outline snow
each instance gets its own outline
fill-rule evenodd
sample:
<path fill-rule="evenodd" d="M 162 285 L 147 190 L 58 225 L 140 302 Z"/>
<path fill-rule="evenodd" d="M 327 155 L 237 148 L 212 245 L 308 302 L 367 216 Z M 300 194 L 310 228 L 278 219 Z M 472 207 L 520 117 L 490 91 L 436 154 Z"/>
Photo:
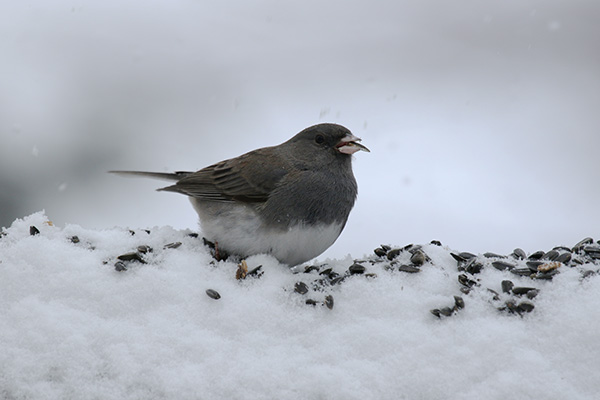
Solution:
<path fill-rule="evenodd" d="M 552 281 L 533 280 L 486 266 L 478 277 L 480 285 L 466 295 L 459 292 L 457 264 L 446 247 L 425 244 L 422 249 L 432 259 L 416 275 L 384 269 L 388 262 L 363 263 L 377 277 L 350 276 L 341 284 L 302 294 L 294 292 L 294 284 L 300 280 L 312 287 L 318 272 L 303 273 L 303 266 L 290 270 L 269 256 L 259 255 L 246 259 L 250 269 L 262 264 L 263 276 L 236 280 L 237 262 L 215 262 L 200 239 L 166 226 L 131 230 L 119 227 L 95 231 L 75 225 L 54 226 L 42 211 L 14 222 L 0 239 L 0 399 L 193 399 L 204 398 L 245 399 L 285 398 L 294 399 L 595 399 L 600 389 L 600 346 L 598 342 L 600 298 L 600 277 L 595 275 L 582 279 L 582 270 L 599 270 L 593 263 L 573 268 L 563 266 Z M 501 293 L 500 282 L 508 278 L 518 286 L 539 287 L 534 310 L 521 316 L 499 311 L 487 287 Z M 119 255 L 133 251 L 142 244 L 154 248 L 143 256 L 147 263 L 127 263 L 127 271 L 116 272 L 114 265 Z M 466 306 L 450 317 L 436 318 L 429 310 L 454 305 L 453 295 L 462 295 Z M 342 274 L 353 262 L 352 256 L 335 260 L 318 260 Z M 328 294 L 336 301 L 332 310 L 320 304 Z M 218 291 L 222 297 L 216 301 L 206 295 L 207 288 Z M 380 260 L 373 255 L 353 255 L 366 260 Z M 317 307 L 304 304 L 307 297 L 318 301 Z M 179 248 L 163 248 L 171 242 L 182 242 Z M 30 226 L 36 226 L 41 233 L 30 236 Z M 409 255 L 402 253 L 399 260 L 404 263 Z M 78 236 L 78 244 L 69 239 Z"/>

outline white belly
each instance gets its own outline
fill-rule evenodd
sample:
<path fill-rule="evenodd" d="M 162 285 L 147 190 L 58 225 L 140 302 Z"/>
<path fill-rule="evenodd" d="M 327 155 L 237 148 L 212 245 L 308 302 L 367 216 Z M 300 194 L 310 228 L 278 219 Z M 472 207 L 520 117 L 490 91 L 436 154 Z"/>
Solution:
<path fill-rule="evenodd" d="M 251 207 L 230 206 L 231 203 L 218 203 L 213 205 L 199 204 L 192 199 L 195 208 L 199 215 L 202 230 L 207 239 L 218 242 L 218 246 L 229 253 L 244 256 L 267 253 L 271 254 L 281 262 L 293 266 L 298 265 L 319 255 L 331 246 L 340 234 L 343 226 L 340 222 L 329 225 L 306 226 L 302 224 L 295 225 L 286 230 L 265 228 L 258 216 Z"/>

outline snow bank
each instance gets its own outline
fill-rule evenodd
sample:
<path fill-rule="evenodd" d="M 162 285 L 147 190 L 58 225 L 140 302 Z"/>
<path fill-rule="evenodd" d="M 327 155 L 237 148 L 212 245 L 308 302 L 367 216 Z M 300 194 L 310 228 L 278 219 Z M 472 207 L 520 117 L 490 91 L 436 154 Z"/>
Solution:
<path fill-rule="evenodd" d="M 291 271 L 269 256 L 254 256 L 247 260 L 250 270 L 262 264 L 262 276 L 236 280 L 236 262 L 215 262 L 201 239 L 171 228 L 90 230 L 74 225 L 54 227 L 42 212 L 14 222 L 0 239 L 0 396 L 4 399 L 352 399 L 595 399 L 600 391 L 600 278 L 595 273 L 599 267 L 591 262 L 572 267 L 562 266 L 552 280 L 536 280 L 495 269 L 485 260 L 482 272 L 468 277 L 478 282 L 467 295 L 457 279 L 459 272 L 449 249 L 431 244 L 421 247 L 429 258 L 417 273 L 399 272 L 386 257 L 363 256 L 367 274 L 351 275 L 333 286 L 322 272 L 327 268 L 343 276 L 353 259 L 327 260 L 321 270 L 303 274 L 304 266 Z M 539 293 L 533 300 L 501 292 L 501 280 L 511 280 L 515 285 L 539 288 Z M 142 244 L 153 249 L 142 255 L 144 262 L 125 262 L 126 270 L 116 271 L 117 256 L 135 251 Z M 466 306 L 449 317 L 436 318 L 429 310 L 454 305 L 454 296 L 461 296 Z M 531 312 L 513 313 L 498 310 L 508 300 L 529 301 L 536 307 Z M 310 291 L 303 295 L 294 290 L 296 282 L 305 282 Z M 214 289 L 222 296 L 217 301 L 206 295 L 206 289 Z M 335 300 L 331 309 L 321 304 L 329 294 Z M 406 263 L 411 253 L 403 251 L 395 261 Z M 178 248 L 165 248 L 165 244 L 182 242 Z M 36 226 L 40 234 L 31 235 L 30 226 Z M 306 305 L 306 299 L 315 299 L 317 306 Z"/>

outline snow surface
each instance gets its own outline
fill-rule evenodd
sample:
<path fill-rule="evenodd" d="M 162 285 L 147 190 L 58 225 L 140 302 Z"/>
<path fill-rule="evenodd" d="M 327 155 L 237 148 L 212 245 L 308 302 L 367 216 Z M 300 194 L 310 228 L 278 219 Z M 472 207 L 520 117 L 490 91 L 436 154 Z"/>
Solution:
<path fill-rule="evenodd" d="M 290 270 L 269 256 L 253 256 L 247 260 L 250 269 L 262 264 L 263 276 L 237 281 L 235 262 L 214 262 L 200 239 L 169 227 L 130 230 L 123 228 L 92 230 L 73 225 L 54 227 L 42 212 L 15 221 L 0 241 L 0 399 L 466 399 L 596 399 L 600 390 L 600 318 L 600 277 L 595 275 L 582 279 L 582 270 L 598 270 L 597 264 L 561 268 L 552 281 L 536 281 L 486 266 L 478 277 L 480 285 L 467 295 L 461 294 L 456 261 L 449 255 L 450 249 L 433 245 L 422 246 L 431 260 L 416 274 L 385 270 L 386 262 L 363 264 L 377 277 L 351 276 L 341 284 L 300 295 L 293 290 L 299 280 L 311 285 L 319 275 Z M 510 278 L 516 285 L 540 288 L 533 311 L 522 316 L 498 311 L 488 287 L 501 293 L 500 281 Z M 152 247 L 154 252 L 143 255 L 148 264 L 128 263 L 126 271 L 115 271 L 116 256 L 135 250 L 140 244 Z M 450 317 L 436 318 L 429 310 L 454 305 L 453 295 L 462 295 L 466 307 Z M 342 274 L 354 261 L 350 258 L 322 261 Z M 322 302 L 326 295 L 334 296 L 334 308 L 305 305 L 307 297 Z M 213 301 L 206 293 L 207 288 L 219 291 L 221 298 Z M 182 242 L 181 247 L 164 249 L 165 243 Z M 32 224 L 41 231 L 37 236 L 29 235 Z M 76 234 L 79 244 L 68 239 Z M 371 254 L 362 259 L 376 260 Z"/>

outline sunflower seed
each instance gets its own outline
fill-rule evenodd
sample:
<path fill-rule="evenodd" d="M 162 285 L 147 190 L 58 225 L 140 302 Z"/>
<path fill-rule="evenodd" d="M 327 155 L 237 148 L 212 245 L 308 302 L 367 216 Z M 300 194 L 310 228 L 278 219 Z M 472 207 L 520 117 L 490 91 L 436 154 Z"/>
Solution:
<path fill-rule="evenodd" d="M 421 251 L 419 250 L 415 252 L 414 252 L 410 259 L 411 262 L 416 265 L 423 265 L 426 259 L 426 255 Z"/>
<path fill-rule="evenodd" d="M 377 256 L 382 257 L 386 256 L 387 252 L 387 251 L 382 248 L 376 248 L 374 251 L 374 252 Z"/>
<path fill-rule="evenodd" d="M 329 310 L 333 309 L 334 305 L 334 300 L 332 295 L 327 295 L 325 298 L 324 304 L 326 305 Z"/>
<path fill-rule="evenodd" d="M 544 256 L 545 252 L 543 251 L 537 251 L 533 253 L 528 257 L 531 260 L 538 260 Z"/>
<path fill-rule="evenodd" d="M 526 254 L 521 248 L 517 248 L 515 249 L 514 249 L 512 254 L 514 258 L 519 259 L 524 259 L 526 258 Z"/>
<path fill-rule="evenodd" d="M 514 269 L 516 265 L 509 262 L 499 260 L 497 261 L 492 262 L 492 266 L 497 269 L 500 270 L 510 270 Z"/>
<path fill-rule="evenodd" d="M 584 248 L 584 246 L 591 244 L 594 242 L 592 238 L 590 237 L 588 237 L 583 239 L 575 245 L 573 246 L 572 251 L 574 252 L 578 252 Z"/>
<path fill-rule="evenodd" d="M 465 304 L 463 298 L 459 296 L 454 296 L 455 303 L 455 307 L 458 309 L 461 309 L 465 307 Z"/>
<path fill-rule="evenodd" d="M 300 294 L 306 294 L 309 290 L 308 286 L 303 282 L 298 282 L 295 284 L 294 291 Z"/>
<path fill-rule="evenodd" d="M 399 271 L 410 273 L 417 273 L 421 271 L 418 267 L 410 265 L 402 265 L 399 267 Z"/>
<path fill-rule="evenodd" d="M 145 245 L 141 245 L 137 247 L 137 251 L 142 254 L 144 254 L 153 252 L 153 249 L 149 246 Z"/>
<path fill-rule="evenodd" d="M 115 270 L 120 272 L 124 271 L 128 271 L 127 270 L 125 263 L 122 261 L 118 261 L 113 265 L 115 266 Z"/>
<path fill-rule="evenodd" d="M 305 267 L 304 273 L 311 273 L 313 271 L 317 271 L 317 273 L 320 269 L 320 267 L 319 266 L 311 265 L 313 266 L 309 266 Z"/>
<path fill-rule="evenodd" d="M 440 313 L 445 316 L 451 316 L 453 312 L 453 310 L 449 307 L 444 307 L 440 309 Z"/>
<path fill-rule="evenodd" d="M 536 290 L 536 288 L 526 287 L 513 287 L 512 289 L 512 293 L 516 295 L 520 295 L 527 294 L 529 291 Z"/>
<path fill-rule="evenodd" d="M 262 265 L 260 265 L 255 268 L 251 270 L 247 273 L 247 276 L 251 276 L 253 277 L 260 278 L 264 273 L 264 271 L 262 271 Z"/>
<path fill-rule="evenodd" d="M 518 304 L 517 309 L 520 312 L 525 312 L 529 313 L 530 312 L 535 308 L 534 304 L 528 301 L 523 301 Z"/>
<path fill-rule="evenodd" d="M 532 273 L 531 269 L 527 268 L 515 268 L 510 271 L 513 273 L 513 274 L 521 276 L 528 276 L 532 274 Z"/>
<path fill-rule="evenodd" d="M 390 261 L 397 257 L 401 252 L 402 250 L 397 248 L 395 249 L 393 249 L 387 252 L 387 257 Z"/>
<path fill-rule="evenodd" d="M 482 255 L 487 258 L 506 258 L 506 256 L 497 254 L 495 253 L 489 252 L 487 252 Z"/>
<path fill-rule="evenodd" d="M 559 256 L 559 252 L 555 250 L 551 250 L 544 254 L 545 255 L 541 258 L 553 261 L 554 260 Z"/>
<path fill-rule="evenodd" d="M 568 264 L 570 262 L 572 255 L 571 257 L 571 253 L 568 253 L 566 252 L 561 254 L 554 260 L 556 261 L 564 264 Z"/>
<path fill-rule="evenodd" d="M 527 261 L 526 264 L 529 269 L 534 272 L 536 272 L 538 271 L 538 267 L 545 264 L 543 261 Z"/>
<path fill-rule="evenodd" d="M 458 279 L 459 283 L 466 287 L 470 288 L 476 285 L 477 283 L 476 281 L 469 279 L 467 275 L 463 274 L 458 275 Z"/>
<path fill-rule="evenodd" d="M 366 270 L 366 268 L 362 265 L 358 263 L 355 263 L 349 267 L 348 270 L 350 273 L 351 274 L 363 274 Z"/>
<path fill-rule="evenodd" d="M 514 286 L 513 282 L 509 280 L 503 280 L 501 283 L 502 291 L 505 293 L 510 293 Z"/>
<path fill-rule="evenodd" d="M 207 289 L 206 292 L 207 295 L 211 298 L 215 300 L 217 300 L 221 298 L 220 294 L 216 291 L 212 289 Z"/>
<path fill-rule="evenodd" d="M 464 267 L 465 271 L 471 274 L 475 274 L 480 273 L 484 266 L 482 262 L 481 262 L 476 258 L 472 258 L 467 261 L 467 262 Z"/>
<path fill-rule="evenodd" d="M 472 253 L 468 252 L 462 252 L 458 254 L 460 255 L 459 256 L 465 259 L 470 259 L 476 257 L 476 255 Z"/>
<path fill-rule="evenodd" d="M 461 263 L 466 261 L 467 259 L 463 257 L 458 254 L 454 253 L 451 252 L 450 254 L 457 262 Z"/>
<path fill-rule="evenodd" d="M 119 256 L 117 258 L 122 261 L 136 261 L 146 265 L 146 261 L 144 260 L 139 252 L 129 252 L 131 253 L 126 253 Z"/>

